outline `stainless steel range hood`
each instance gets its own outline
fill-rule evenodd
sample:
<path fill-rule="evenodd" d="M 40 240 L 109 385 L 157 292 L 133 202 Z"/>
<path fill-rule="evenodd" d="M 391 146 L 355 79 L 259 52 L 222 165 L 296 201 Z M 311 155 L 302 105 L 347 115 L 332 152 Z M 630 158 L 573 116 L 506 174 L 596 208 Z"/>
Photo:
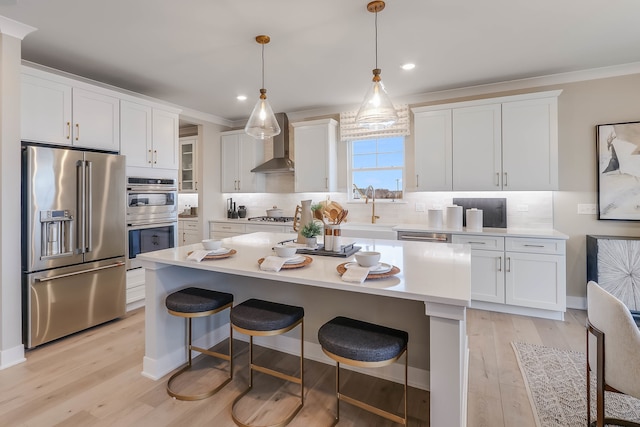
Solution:
<path fill-rule="evenodd" d="M 273 138 L 273 158 L 251 170 L 251 172 L 262 173 L 277 173 L 294 172 L 294 162 L 289 157 L 289 123 L 288 118 L 285 113 L 278 113 L 274 114 L 282 132 L 274 137 Z"/>

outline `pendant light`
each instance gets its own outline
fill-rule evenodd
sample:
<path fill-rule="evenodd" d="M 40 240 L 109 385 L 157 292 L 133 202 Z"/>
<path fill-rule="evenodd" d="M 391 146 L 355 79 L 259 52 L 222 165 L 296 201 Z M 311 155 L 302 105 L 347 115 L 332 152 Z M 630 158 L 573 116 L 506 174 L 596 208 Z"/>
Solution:
<path fill-rule="evenodd" d="M 281 131 L 280 127 L 276 120 L 275 116 L 272 109 L 267 100 L 266 91 L 264 83 L 264 45 L 270 42 L 270 37 L 266 35 L 257 35 L 256 42 L 262 45 L 262 86 L 259 99 L 254 108 L 245 127 L 245 132 L 249 135 L 257 139 L 264 139 L 278 135 Z"/>
<path fill-rule="evenodd" d="M 370 12 L 375 13 L 375 69 L 373 69 L 373 74 L 372 85 L 369 89 L 359 109 L 355 119 L 356 124 L 361 127 L 373 130 L 383 129 L 395 123 L 398 119 L 397 113 L 385 89 L 380 75 L 382 70 L 378 68 L 378 55 L 377 14 L 384 9 L 385 5 L 384 1 L 377 0 L 369 2 L 366 9 Z"/>

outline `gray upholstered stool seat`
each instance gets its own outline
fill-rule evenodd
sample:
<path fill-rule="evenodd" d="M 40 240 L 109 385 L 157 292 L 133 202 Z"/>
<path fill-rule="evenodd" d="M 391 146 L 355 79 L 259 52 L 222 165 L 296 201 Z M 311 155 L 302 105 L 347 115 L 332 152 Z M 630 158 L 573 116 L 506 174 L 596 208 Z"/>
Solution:
<path fill-rule="evenodd" d="M 278 303 L 255 299 L 250 299 L 234 307 L 231 313 L 231 320 L 234 325 L 240 328 L 255 331 L 274 331 L 283 329 L 295 324 L 304 317 L 304 308 Z"/>
<path fill-rule="evenodd" d="M 168 310 L 181 313 L 201 313 L 215 310 L 233 302 L 233 295 L 229 293 L 225 293 L 201 288 L 189 287 L 170 294 L 165 300 L 165 304 Z"/>
<path fill-rule="evenodd" d="M 169 313 L 176 316 L 185 318 L 187 323 L 187 363 L 169 378 L 167 385 L 167 391 L 169 395 L 180 400 L 201 400 L 214 394 L 231 381 L 233 372 L 233 348 L 232 344 L 233 332 L 230 321 L 230 332 L 228 354 L 224 354 L 192 345 L 192 318 L 210 316 L 226 309 L 231 309 L 234 298 L 232 294 L 194 287 L 189 287 L 175 292 L 167 296 L 165 303 Z M 229 372 L 226 380 L 214 387 L 197 394 L 186 394 L 175 391 L 174 380 L 184 373 L 192 368 L 192 351 L 196 351 L 209 356 L 224 360 L 229 362 Z"/>
<path fill-rule="evenodd" d="M 339 404 L 341 400 L 370 412 L 406 426 L 407 422 L 408 338 L 408 334 L 403 331 L 350 318 L 339 316 L 322 325 L 318 331 L 318 340 L 325 354 L 336 361 L 336 414 L 334 425 L 339 422 Z M 404 407 L 404 417 L 373 406 L 348 396 L 340 392 L 340 363 L 367 368 L 380 367 L 390 365 L 405 354 Z"/>
<path fill-rule="evenodd" d="M 322 326 L 318 332 L 318 340 L 322 347 L 331 353 L 347 359 L 366 362 L 381 362 L 399 357 L 406 348 L 408 340 L 408 334 L 403 331 L 344 317 L 337 317 Z"/>
<path fill-rule="evenodd" d="M 254 371 L 262 373 L 300 385 L 300 401 L 293 410 L 289 411 L 288 415 L 270 426 L 285 426 L 294 418 L 303 406 L 304 398 L 303 372 L 304 368 L 303 360 L 304 324 L 304 308 L 257 299 L 249 299 L 235 306 L 231 311 L 230 318 L 233 329 L 241 333 L 249 335 L 249 368 L 250 372 L 248 388 L 235 399 L 232 405 L 232 418 L 238 426 L 248 427 L 252 425 L 241 420 L 236 413 L 236 407 L 239 401 L 252 389 Z M 294 376 L 263 366 L 255 364 L 253 360 L 253 336 L 271 336 L 283 334 L 293 329 L 301 324 L 300 333 L 300 355 L 299 376 Z"/>

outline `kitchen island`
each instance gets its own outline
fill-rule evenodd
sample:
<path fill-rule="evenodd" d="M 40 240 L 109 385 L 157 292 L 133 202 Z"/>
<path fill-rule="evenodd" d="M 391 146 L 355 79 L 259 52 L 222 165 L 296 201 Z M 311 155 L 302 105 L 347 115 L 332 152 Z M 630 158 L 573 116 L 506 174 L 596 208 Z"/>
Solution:
<path fill-rule="evenodd" d="M 223 245 L 238 252 L 229 258 L 196 262 L 186 259 L 189 252 L 203 247 L 197 244 L 138 255 L 146 270 L 145 351 L 143 375 L 158 380 L 186 361 L 184 322 L 168 314 L 164 302 L 167 295 L 186 286 L 197 286 L 234 293 L 236 304 L 253 297 L 303 306 L 305 310 L 305 357 L 331 363 L 322 353 L 317 342 L 317 330 L 325 322 L 340 314 L 405 330 L 409 333 L 409 365 L 410 385 L 430 389 L 430 421 L 432 426 L 466 426 L 466 394 L 468 355 L 466 328 L 466 308 L 470 303 L 470 249 L 464 245 L 434 244 L 389 240 L 356 239 L 356 244 L 364 249 L 382 252 L 382 261 L 397 266 L 401 273 L 383 279 L 367 280 L 362 284 L 343 282 L 335 267 L 354 258 L 312 256 L 312 263 L 301 268 L 269 272 L 260 270 L 257 260 L 273 254 L 272 247 L 278 242 L 290 239 L 290 233 L 254 233 L 225 239 Z M 201 346 L 212 346 L 229 336 L 224 316 L 215 316 L 194 326 L 194 342 Z M 274 347 L 281 351 L 297 352 L 296 338 L 282 337 Z M 391 379 L 400 378 L 404 368 L 395 363 L 385 375 Z"/>

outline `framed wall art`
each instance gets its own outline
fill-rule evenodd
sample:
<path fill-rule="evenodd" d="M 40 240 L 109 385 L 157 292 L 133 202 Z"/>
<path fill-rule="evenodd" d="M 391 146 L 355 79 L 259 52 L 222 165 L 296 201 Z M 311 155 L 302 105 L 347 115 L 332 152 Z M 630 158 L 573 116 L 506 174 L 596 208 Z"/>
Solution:
<path fill-rule="evenodd" d="M 599 220 L 640 220 L 640 122 L 628 122 L 626 123 L 605 124 L 596 126 L 598 173 L 598 204 Z"/>

